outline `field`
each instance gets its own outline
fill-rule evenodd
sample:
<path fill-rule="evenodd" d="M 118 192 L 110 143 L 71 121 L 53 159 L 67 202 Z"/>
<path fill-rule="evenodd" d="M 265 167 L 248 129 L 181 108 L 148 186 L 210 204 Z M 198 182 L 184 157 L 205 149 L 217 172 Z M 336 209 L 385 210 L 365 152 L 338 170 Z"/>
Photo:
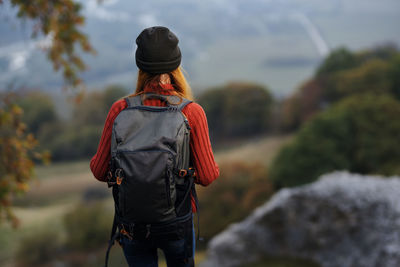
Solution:
<path fill-rule="evenodd" d="M 230 148 L 226 147 L 215 152 L 215 158 L 218 163 L 230 162 L 237 161 L 241 161 L 251 163 L 260 163 L 264 165 L 268 166 L 271 161 L 281 146 L 285 143 L 291 140 L 292 136 L 281 136 L 277 137 L 272 137 L 262 138 L 256 139 L 250 142 L 236 144 L 231 146 Z"/>
<path fill-rule="evenodd" d="M 55 163 L 48 166 L 39 166 L 36 170 L 36 177 L 30 186 L 30 191 L 24 196 L 17 197 L 14 201 L 15 205 L 14 209 L 15 213 L 20 220 L 20 226 L 16 230 L 7 225 L 0 226 L 0 266 L 14 266 L 14 256 L 19 245 L 21 239 L 33 232 L 44 227 L 53 229 L 57 231 L 63 231 L 63 225 L 62 218 L 67 212 L 80 203 L 85 194 L 92 191 L 101 192 L 105 194 L 109 194 L 108 189 L 105 184 L 101 183 L 94 179 L 89 169 L 89 160 L 84 161 L 64 163 Z M 292 137 L 266 137 L 244 143 L 232 145 L 231 148 L 227 148 L 216 151 L 215 156 L 218 163 L 234 161 L 256 161 L 268 165 L 273 156 L 282 144 L 288 141 Z M 121 250 L 115 247 L 112 251 L 111 258 L 111 262 L 118 261 L 122 258 Z M 200 262 L 204 259 L 205 255 L 204 251 L 198 251 L 196 254 L 196 262 Z M 109 196 L 105 201 L 108 207 L 112 208 L 112 201 Z M 99 258 L 103 259 L 104 250 L 101 250 Z M 110 227 L 111 225 L 112 213 L 110 215 Z"/>

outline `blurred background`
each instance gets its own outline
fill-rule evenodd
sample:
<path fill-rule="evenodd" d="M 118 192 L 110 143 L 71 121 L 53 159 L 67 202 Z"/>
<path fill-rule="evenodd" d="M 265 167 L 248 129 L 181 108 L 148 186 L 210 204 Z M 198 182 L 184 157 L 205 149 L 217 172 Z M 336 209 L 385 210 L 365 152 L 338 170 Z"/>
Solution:
<path fill-rule="evenodd" d="M 321 175 L 340 170 L 366 175 L 394 176 L 400 174 L 400 3 L 396 0 L 328 0 L 324 1 L 306 0 L 217 0 L 176 0 L 170 1 L 86 0 L 38 1 L 0 0 L 0 266 L 98 266 L 102 264 L 113 215 L 113 203 L 107 186 L 94 179 L 89 169 L 89 160 L 95 153 L 107 113 L 114 101 L 134 91 L 137 71 L 134 59 L 135 39 L 144 28 L 157 25 L 167 26 L 178 36 L 183 56 L 182 64 L 197 101 L 206 110 L 214 152 L 222 175 L 208 188 L 198 188 L 201 208 L 200 224 L 203 241 L 197 244 L 196 262 L 206 264 L 211 252 L 206 250 L 211 240 L 231 224 L 243 220 L 281 190 L 296 190 L 316 181 Z M 228 263 L 224 266 L 365 266 L 355 259 L 347 261 L 350 265 L 325 265 L 318 255 L 318 250 L 301 254 L 286 249 L 260 255 L 246 262 Z M 121 249 L 115 246 L 111 255 L 111 266 L 125 266 Z M 400 256 L 391 255 L 394 265 L 378 263 L 385 257 L 379 256 L 371 266 L 400 266 Z M 387 223 L 392 227 L 400 221 L 399 213 L 388 211 L 385 216 L 393 219 Z M 367 254 L 376 248 L 371 246 L 362 251 Z M 331 252 L 340 258 L 340 251 Z M 292 214 L 289 208 L 282 213 Z M 400 248 L 398 239 L 394 244 Z"/>

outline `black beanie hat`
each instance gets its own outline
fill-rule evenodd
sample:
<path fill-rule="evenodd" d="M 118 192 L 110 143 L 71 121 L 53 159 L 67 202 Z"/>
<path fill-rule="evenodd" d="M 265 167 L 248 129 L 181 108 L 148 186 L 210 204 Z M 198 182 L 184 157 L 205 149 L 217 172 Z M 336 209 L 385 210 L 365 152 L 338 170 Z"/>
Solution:
<path fill-rule="evenodd" d="M 139 69 L 152 74 L 159 74 L 171 72 L 177 68 L 181 62 L 181 52 L 178 46 L 179 41 L 175 34 L 165 27 L 159 26 L 147 28 L 140 33 L 136 40 L 137 47 L 136 52 L 136 63 Z"/>

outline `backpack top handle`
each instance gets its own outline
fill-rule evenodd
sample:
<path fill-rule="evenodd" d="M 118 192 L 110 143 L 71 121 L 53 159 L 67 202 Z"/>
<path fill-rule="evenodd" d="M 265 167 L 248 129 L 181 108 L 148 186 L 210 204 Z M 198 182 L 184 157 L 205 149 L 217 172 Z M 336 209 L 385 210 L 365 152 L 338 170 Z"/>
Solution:
<path fill-rule="evenodd" d="M 153 93 L 145 93 L 141 95 L 141 103 L 143 106 L 144 101 L 150 99 L 156 99 L 160 100 L 165 103 L 168 107 L 172 105 L 175 106 L 179 105 L 181 104 L 183 100 L 182 97 L 175 95 L 164 95 Z"/>
<path fill-rule="evenodd" d="M 163 95 L 152 93 L 141 93 L 143 94 L 128 97 L 124 98 L 127 104 L 127 109 L 144 109 L 148 110 L 150 109 L 154 111 L 164 111 L 171 110 L 181 111 L 184 107 L 192 102 L 192 101 L 181 97 L 176 95 Z M 166 103 L 166 106 L 147 106 L 143 105 L 143 101 L 152 98 L 158 99 Z"/>

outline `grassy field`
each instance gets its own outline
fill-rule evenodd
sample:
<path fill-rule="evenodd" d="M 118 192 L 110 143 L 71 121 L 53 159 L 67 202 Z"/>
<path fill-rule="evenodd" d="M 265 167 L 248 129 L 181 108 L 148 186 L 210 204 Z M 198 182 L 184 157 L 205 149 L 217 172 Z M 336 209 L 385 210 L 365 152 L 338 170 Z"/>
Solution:
<path fill-rule="evenodd" d="M 13 229 L 8 225 L 2 225 L 0 228 L 0 266 L 14 266 L 14 256 L 21 239 L 40 228 L 47 227 L 51 227 L 61 231 L 63 227 L 62 218 L 67 212 L 80 203 L 84 194 L 90 190 L 99 190 L 109 194 L 107 186 L 93 178 L 89 168 L 89 160 L 84 161 L 63 163 L 55 163 L 48 166 L 40 166 L 35 169 L 36 177 L 30 185 L 30 190 L 24 197 L 16 197 L 14 211 L 21 223 L 18 229 Z M 268 165 L 272 158 L 281 146 L 283 144 L 288 141 L 292 137 L 265 137 L 243 143 L 236 144 L 222 150 L 216 151 L 215 156 L 218 163 L 233 161 L 245 161 L 258 162 Z M 114 247 L 112 256 L 117 263 L 121 261 L 121 254 L 120 249 Z M 205 251 L 198 251 L 196 254 L 196 262 L 201 262 L 205 257 Z M 112 199 L 106 199 L 107 205 L 112 205 Z"/>
<path fill-rule="evenodd" d="M 258 138 L 248 142 L 243 143 L 239 143 L 231 146 L 231 148 L 226 148 L 216 151 L 215 156 L 217 163 L 231 162 L 236 161 L 241 161 L 251 163 L 260 163 L 268 167 L 274 157 L 281 146 L 291 140 L 293 136 L 289 135 L 287 136 L 281 136 L 262 138 Z"/>

